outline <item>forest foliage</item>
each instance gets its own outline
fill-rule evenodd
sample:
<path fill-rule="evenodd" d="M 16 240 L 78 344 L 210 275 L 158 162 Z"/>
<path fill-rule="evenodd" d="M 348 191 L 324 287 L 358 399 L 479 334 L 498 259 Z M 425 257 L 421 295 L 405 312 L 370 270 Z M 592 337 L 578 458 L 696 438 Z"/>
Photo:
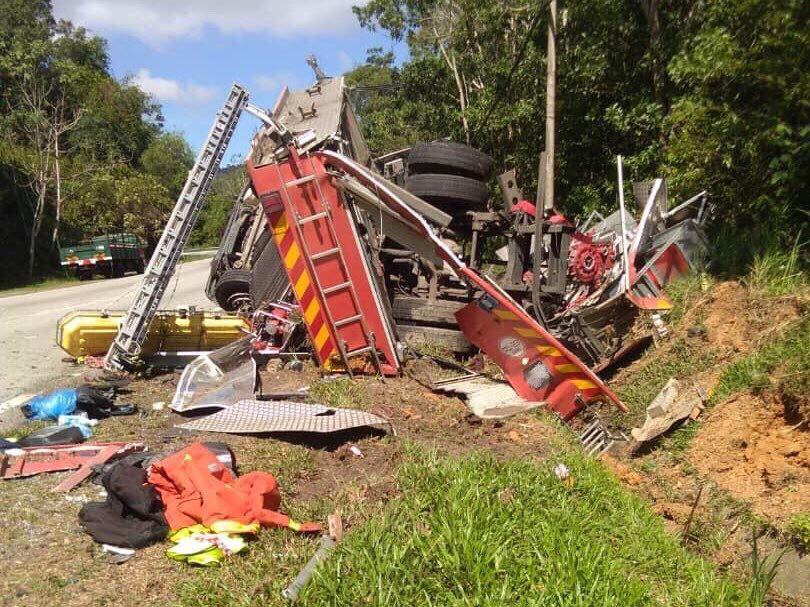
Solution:
<path fill-rule="evenodd" d="M 185 139 L 179 134 L 163 132 L 160 107 L 138 88 L 111 75 L 105 40 L 67 22 L 55 20 L 49 0 L 0 0 L 0 213 L 4 219 L 0 227 L 4 255 L 0 256 L 0 284 L 11 284 L 34 274 L 44 274 L 58 265 L 56 256 L 59 245 L 108 231 L 130 231 L 150 242 L 154 242 L 182 186 L 193 158 Z"/>
<path fill-rule="evenodd" d="M 559 0 L 557 31 L 557 205 L 567 213 L 581 216 L 594 209 L 613 210 L 617 202 L 615 156 L 622 154 L 630 180 L 666 176 L 671 197 L 678 201 L 706 189 L 717 207 L 716 226 L 791 246 L 806 222 L 810 163 L 810 35 L 808 2 L 792 0 Z M 411 57 L 398 65 L 392 54 L 372 48 L 366 62 L 347 75 L 372 148 L 377 152 L 398 149 L 419 140 L 447 137 L 469 142 L 494 156 L 499 166 L 515 166 L 524 192 L 534 192 L 539 152 L 544 148 L 548 3 L 519 0 L 373 0 L 353 8 L 361 24 L 407 44 Z"/>
<path fill-rule="evenodd" d="M 616 201 L 615 156 L 624 155 L 628 181 L 665 176 L 675 201 L 707 189 L 718 210 L 715 225 L 732 234 L 741 249 L 765 240 L 791 246 L 804 240 L 810 169 L 810 33 L 807 2 L 791 0 L 558 0 L 556 205 L 566 213 L 580 217 L 592 210 L 613 210 Z M 54 19 L 50 0 L 0 0 L 0 215 L 4 252 L 0 259 L 0 285 L 56 269 L 57 245 L 108 230 L 128 230 L 154 243 L 194 158 L 181 134 L 165 132 L 160 107 L 137 87 L 112 75 L 105 40 L 69 23 Z M 468 142 L 494 156 L 499 167 L 516 167 L 524 192 L 534 192 L 539 152 L 544 148 L 547 0 L 370 0 L 353 9 L 361 25 L 407 45 L 406 58 L 371 48 L 366 61 L 345 75 L 371 149 L 379 154 L 440 137 Z M 193 240 L 194 244 L 215 244 L 243 180 L 243 171 L 231 171 L 213 191 Z"/>

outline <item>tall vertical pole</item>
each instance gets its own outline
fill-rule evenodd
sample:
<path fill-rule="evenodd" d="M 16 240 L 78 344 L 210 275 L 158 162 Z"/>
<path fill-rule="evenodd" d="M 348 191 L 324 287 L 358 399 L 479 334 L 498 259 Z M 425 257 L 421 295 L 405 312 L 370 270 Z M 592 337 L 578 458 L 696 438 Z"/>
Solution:
<path fill-rule="evenodd" d="M 556 87 L 556 44 L 557 22 L 557 0 L 551 0 L 549 7 L 550 11 L 548 28 L 547 49 L 547 68 L 545 150 L 546 154 L 544 207 L 555 209 L 554 184 L 555 140 L 555 109 Z"/>
<path fill-rule="evenodd" d="M 622 157 L 620 154 L 617 158 L 617 166 L 618 188 L 621 226 L 622 261 L 624 272 L 622 282 L 626 291 L 630 291 L 630 282 L 629 265 L 627 241 L 627 228 L 624 192 L 623 165 Z"/>

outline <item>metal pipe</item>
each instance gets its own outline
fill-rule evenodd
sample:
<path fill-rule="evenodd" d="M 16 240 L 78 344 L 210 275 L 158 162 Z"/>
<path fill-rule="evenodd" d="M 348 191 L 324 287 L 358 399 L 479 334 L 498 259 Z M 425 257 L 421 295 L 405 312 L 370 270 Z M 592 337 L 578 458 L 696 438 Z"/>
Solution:
<path fill-rule="evenodd" d="M 320 547 L 290 585 L 282 591 L 282 596 L 291 602 L 295 602 L 300 592 L 312 578 L 319 563 L 325 559 L 336 545 L 336 541 L 326 534 L 321 537 Z"/>

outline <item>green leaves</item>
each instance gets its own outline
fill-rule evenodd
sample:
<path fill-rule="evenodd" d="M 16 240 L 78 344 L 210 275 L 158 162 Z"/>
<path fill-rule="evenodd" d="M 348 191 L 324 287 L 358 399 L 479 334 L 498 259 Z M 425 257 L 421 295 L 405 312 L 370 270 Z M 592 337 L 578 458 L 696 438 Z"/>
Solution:
<path fill-rule="evenodd" d="M 707 188 L 720 212 L 720 221 L 742 226 L 766 220 L 789 241 L 801 219 L 800 210 L 809 194 L 806 174 L 810 172 L 810 146 L 807 135 L 810 115 L 810 29 L 806 25 L 806 10 L 801 0 L 717 0 L 709 3 L 690 0 L 646 4 L 621 0 L 588 0 L 561 4 L 567 13 L 559 26 L 557 116 L 559 206 L 570 215 L 583 215 L 593 209 L 611 210 L 615 204 L 614 155 L 624 154 L 630 179 L 640 180 L 663 174 L 668 178 L 672 199 L 681 200 Z M 532 38 L 508 88 L 505 84 L 519 46 L 526 39 L 534 8 L 517 1 L 477 2 L 470 0 L 374 0 L 355 10 L 362 25 L 387 31 L 395 39 L 408 40 L 411 58 L 398 67 L 369 63 L 349 73 L 362 81 L 391 83 L 357 108 L 374 150 L 382 153 L 426 138 L 463 138 L 455 82 L 436 45 L 438 31 L 446 49 L 454 53 L 468 89 L 467 117 L 474 144 L 495 157 L 497 164 L 516 167 L 523 191 L 534 191 L 537 156 L 543 147 L 545 102 L 545 15 Z"/>

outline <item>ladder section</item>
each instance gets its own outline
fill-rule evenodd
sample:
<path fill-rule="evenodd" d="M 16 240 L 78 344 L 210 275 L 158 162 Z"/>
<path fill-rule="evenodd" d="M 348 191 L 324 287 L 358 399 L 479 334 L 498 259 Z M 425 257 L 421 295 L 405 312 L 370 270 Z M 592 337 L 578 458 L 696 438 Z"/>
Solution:
<path fill-rule="evenodd" d="M 392 331 L 382 304 L 371 282 L 373 278 L 349 209 L 344 199 L 330 181 L 321 162 L 299 156 L 293 151 L 285 163 L 249 168 L 254 187 L 262 200 L 267 218 L 312 339 L 316 356 L 323 367 L 332 370 L 344 370 L 351 374 L 357 370 L 364 370 L 370 363 L 378 373 L 389 375 L 399 372 L 399 363 Z"/>
<path fill-rule="evenodd" d="M 140 287 L 126 316 L 120 325 L 118 333 L 105 358 L 105 369 L 123 369 L 130 360 L 139 355 L 141 345 L 177 265 L 179 258 L 200 213 L 204 201 L 241 114 L 248 102 L 248 92 L 240 86 L 234 84 L 223 107 L 218 113 L 206 140 L 199 153 L 147 267 Z"/>

